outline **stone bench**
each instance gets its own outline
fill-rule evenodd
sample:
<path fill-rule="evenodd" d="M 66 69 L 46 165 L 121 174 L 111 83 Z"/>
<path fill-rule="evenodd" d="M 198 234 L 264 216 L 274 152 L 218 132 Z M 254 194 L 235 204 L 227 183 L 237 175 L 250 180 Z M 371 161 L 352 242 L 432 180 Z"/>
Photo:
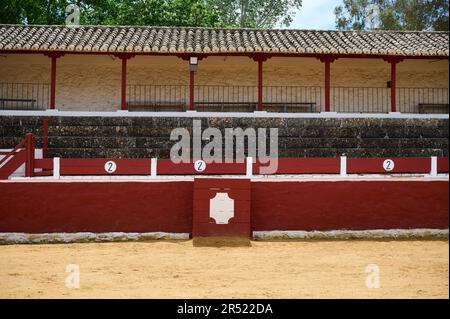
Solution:
<path fill-rule="evenodd" d="M 268 111 L 290 113 L 299 112 L 303 113 L 304 112 L 315 112 L 316 107 L 316 103 L 314 102 L 275 102 L 273 103 L 264 103 L 263 106 L 264 110 Z"/>
<path fill-rule="evenodd" d="M 229 111 L 234 112 L 251 112 L 255 111 L 257 107 L 257 103 L 253 102 L 195 102 L 195 108 L 197 111 L 214 112 L 225 112 Z"/>
<path fill-rule="evenodd" d="M 34 108 L 36 101 L 35 99 L 27 99 L 9 98 L 0 98 L 0 104 L 1 108 L 4 108 L 6 103 L 6 102 L 21 103 L 31 103 L 31 108 Z"/>
<path fill-rule="evenodd" d="M 447 103 L 419 103 L 419 113 L 428 113 L 431 109 L 432 113 L 448 113 L 449 111 L 449 104 Z"/>
<path fill-rule="evenodd" d="M 252 112 L 257 110 L 257 102 L 197 102 L 195 105 L 196 110 L 201 111 L 207 111 L 214 112 L 212 111 L 224 112 L 229 111 L 248 112 Z M 263 103 L 263 110 L 267 111 L 276 112 L 315 112 L 316 104 L 315 102 L 272 102 L 268 103 Z"/>
<path fill-rule="evenodd" d="M 154 112 L 161 111 L 186 111 L 186 102 L 170 101 L 131 101 L 127 103 L 127 109 L 130 111 L 156 111 Z"/>

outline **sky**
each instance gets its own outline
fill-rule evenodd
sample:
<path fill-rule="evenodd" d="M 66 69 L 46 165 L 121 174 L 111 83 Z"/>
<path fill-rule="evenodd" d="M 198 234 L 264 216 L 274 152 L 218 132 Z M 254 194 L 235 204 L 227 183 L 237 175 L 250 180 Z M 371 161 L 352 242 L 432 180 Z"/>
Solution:
<path fill-rule="evenodd" d="M 300 9 L 293 19 L 293 21 L 289 27 L 289 28 L 294 29 L 335 29 L 335 21 L 334 8 L 339 5 L 342 4 L 342 0 L 302 0 L 302 5 Z"/>

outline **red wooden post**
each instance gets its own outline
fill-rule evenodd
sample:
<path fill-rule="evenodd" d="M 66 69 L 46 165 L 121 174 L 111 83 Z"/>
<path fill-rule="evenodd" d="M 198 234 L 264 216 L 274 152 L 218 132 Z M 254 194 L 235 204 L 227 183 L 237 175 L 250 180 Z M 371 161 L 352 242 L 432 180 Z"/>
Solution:
<path fill-rule="evenodd" d="M 272 56 L 270 56 L 257 54 L 252 56 L 253 60 L 258 62 L 258 101 L 257 110 L 262 112 L 263 108 L 263 62 Z"/>
<path fill-rule="evenodd" d="M 258 111 L 262 111 L 263 109 L 263 63 L 262 59 L 258 59 Z"/>
<path fill-rule="evenodd" d="M 42 141 L 43 147 L 42 145 L 43 151 L 43 158 L 47 158 L 48 140 L 48 120 L 49 119 L 45 118 L 43 120 L 43 143 Z"/>
<path fill-rule="evenodd" d="M 51 85 L 50 104 L 50 109 L 55 109 L 56 91 L 56 61 L 57 57 L 56 55 L 52 55 L 50 56 L 51 60 Z"/>
<path fill-rule="evenodd" d="M 397 63 L 402 62 L 404 58 L 398 57 L 386 57 L 382 59 L 387 62 L 391 65 L 391 112 L 397 112 Z"/>
<path fill-rule="evenodd" d="M 318 57 L 319 60 L 325 64 L 325 112 L 330 112 L 331 108 L 330 106 L 331 104 L 330 94 L 331 88 L 331 76 L 330 67 L 331 63 L 338 59 L 334 56 L 324 56 L 322 57 Z"/>
<path fill-rule="evenodd" d="M 397 62 L 396 61 L 392 61 L 390 62 L 391 68 L 391 112 L 396 112 L 396 66 Z"/>
<path fill-rule="evenodd" d="M 189 110 L 194 110 L 195 108 L 195 71 L 190 70 L 190 76 L 189 95 Z"/>
<path fill-rule="evenodd" d="M 404 59 L 400 57 L 385 57 L 384 60 L 389 63 L 390 63 L 391 69 L 390 89 L 391 101 L 391 112 L 397 112 L 397 108 L 396 89 L 396 65 Z"/>
<path fill-rule="evenodd" d="M 328 59 L 326 59 L 324 63 L 325 63 L 325 112 L 330 112 L 330 60 Z"/>
<path fill-rule="evenodd" d="M 29 132 L 26 136 L 26 154 L 25 171 L 25 175 L 26 177 L 30 177 L 34 176 L 34 160 L 35 160 L 34 156 L 35 142 L 34 135 L 30 133 Z"/>
<path fill-rule="evenodd" d="M 121 83 L 121 110 L 126 110 L 126 86 L 127 66 L 127 58 L 126 56 L 122 56 L 121 58 L 122 62 L 122 66 Z"/>

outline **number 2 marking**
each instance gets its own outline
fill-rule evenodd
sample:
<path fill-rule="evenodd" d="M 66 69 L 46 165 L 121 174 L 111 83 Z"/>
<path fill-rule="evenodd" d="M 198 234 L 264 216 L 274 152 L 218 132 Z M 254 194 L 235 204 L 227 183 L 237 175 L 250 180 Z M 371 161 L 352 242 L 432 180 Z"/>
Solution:
<path fill-rule="evenodd" d="M 394 161 L 390 159 L 386 159 L 383 163 L 383 167 L 385 171 L 392 171 L 394 169 L 395 165 Z"/>
<path fill-rule="evenodd" d="M 105 163 L 104 168 L 107 173 L 113 173 L 115 172 L 117 168 L 117 164 L 113 161 L 109 161 Z"/>
<path fill-rule="evenodd" d="M 194 164 L 194 169 L 198 172 L 203 172 L 206 168 L 206 163 L 202 160 L 197 160 Z"/>

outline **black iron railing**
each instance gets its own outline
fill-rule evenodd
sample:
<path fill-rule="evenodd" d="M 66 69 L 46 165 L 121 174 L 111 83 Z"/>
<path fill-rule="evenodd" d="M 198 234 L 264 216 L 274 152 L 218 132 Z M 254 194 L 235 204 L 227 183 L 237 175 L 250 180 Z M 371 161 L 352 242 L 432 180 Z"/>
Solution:
<path fill-rule="evenodd" d="M 231 86 L 209 85 L 196 85 L 194 89 L 194 102 L 196 111 L 224 111 L 251 112 L 257 110 L 258 104 L 258 86 Z M 127 105 L 129 110 L 168 111 L 182 111 L 189 108 L 190 94 L 189 85 L 146 85 L 127 85 Z M 262 93 L 263 110 L 274 112 L 318 112 L 325 111 L 325 89 L 321 87 L 279 86 L 264 86 Z M 383 87 L 331 87 L 330 92 L 330 111 L 337 112 L 364 113 L 387 113 L 392 110 L 391 101 L 391 89 Z M 397 88 L 396 93 L 397 105 L 397 111 L 407 113 L 448 113 L 448 88 Z"/>
<path fill-rule="evenodd" d="M 0 83 L 0 109 L 19 110 L 40 110 L 49 108 L 50 94 L 50 85 L 45 83 Z"/>
<path fill-rule="evenodd" d="M 391 110 L 390 101 L 390 88 L 370 87 L 332 87 L 330 90 L 331 111 L 357 113 L 386 113 Z"/>
<path fill-rule="evenodd" d="M 127 106 L 129 110 L 142 111 L 184 111 L 187 106 L 189 98 L 189 86 L 181 85 L 151 85 L 140 84 L 136 85 L 127 85 Z"/>
<path fill-rule="evenodd" d="M 257 110 L 258 104 L 258 86 L 251 86 L 196 85 L 194 89 L 195 110 L 200 111 L 222 111 L 251 112 Z M 154 85 L 138 84 L 127 86 L 127 105 L 129 110 L 154 111 L 183 111 L 189 108 L 190 89 L 188 85 Z M 262 92 L 263 110 L 274 112 L 320 112 L 325 110 L 325 91 L 322 87 L 280 86 L 264 86 Z M 391 89 L 382 87 L 331 87 L 330 92 L 330 111 L 339 112 L 364 113 L 386 113 L 391 111 Z M 396 88 L 396 111 L 406 113 L 434 113 L 449 114 L 449 88 Z M 0 83 L 0 109 L 23 110 L 39 110 L 49 108 L 50 100 L 50 85 L 46 83 Z"/>
<path fill-rule="evenodd" d="M 204 86 L 195 86 L 195 107 L 197 111 L 223 111 L 221 112 L 232 111 L 237 112 L 241 111 L 251 112 L 257 110 L 258 90 L 256 86 L 224 86 L 206 85 Z"/>
<path fill-rule="evenodd" d="M 194 95 L 195 109 L 198 111 L 219 111 L 250 112 L 257 110 L 258 100 L 258 86 L 237 86 L 199 85 L 194 87 Z M 161 111 L 166 110 L 184 110 L 188 108 L 189 104 L 189 86 L 183 85 L 139 85 L 127 85 L 127 105 L 129 110 L 157 110 Z M 275 86 L 265 86 L 263 89 L 263 102 L 264 110 L 276 112 L 320 112 L 323 107 L 323 88 L 319 87 Z"/>
<path fill-rule="evenodd" d="M 396 92 L 397 100 L 397 109 L 399 112 L 410 113 L 449 113 L 449 88 L 397 88 Z"/>
<path fill-rule="evenodd" d="M 280 112 L 319 112 L 323 110 L 324 90 L 322 87 L 311 87 L 289 86 L 267 86 L 263 88 L 263 109 L 267 111 Z"/>

